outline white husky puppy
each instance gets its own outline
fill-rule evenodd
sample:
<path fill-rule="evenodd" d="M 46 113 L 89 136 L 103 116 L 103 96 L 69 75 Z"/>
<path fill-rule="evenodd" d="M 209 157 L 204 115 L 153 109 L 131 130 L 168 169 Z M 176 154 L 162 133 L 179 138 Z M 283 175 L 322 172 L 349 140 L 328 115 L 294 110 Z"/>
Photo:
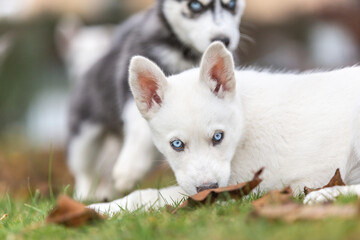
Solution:
<path fill-rule="evenodd" d="M 232 55 L 221 43 L 214 43 L 208 49 L 202 59 L 200 67 L 166 78 L 162 71 L 151 61 L 142 57 L 133 57 L 130 67 L 130 86 L 140 113 L 148 121 L 156 147 L 165 155 L 175 173 L 179 186 L 158 190 L 140 190 L 112 203 L 90 205 L 101 212 L 115 212 L 120 210 L 119 206 L 134 209 L 139 206 L 163 206 L 165 202 L 178 201 L 186 194 L 191 195 L 204 189 L 226 186 L 249 180 L 254 172 L 264 166 L 263 180 L 258 189 L 265 191 L 282 188 L 289 185 L 297 195 L 305 187 L 319 187 L 327 183 L 338 167 L 347 185 L 360 184 L 360 67 L 353 67 L 327 72 L 309 72 L 301 74 L 283 73 L 273 73 L 265 71 L 247 70 L 235 71 Z M 360 185 L 345 187 L 339 187 L 309 194 L 306 202 L 323 201 L 325 197 L 332 198 L 342 192 L 351 192 L 360 193 Z"/>
<path fill-rule="evenodd" d="M 68 158 L 69 167 L 75 178 L 75 196 L 79 199 L 111 199 L 117 193 L 122 193 L 132 189 L 135 185 L 150 169 L 155 159 L 157 154 L 151 141 L 151 135 L 146 123 L 137 110 L 130 92 L 128 84 L 128 67 L 132 56 L 141 55 L 151 59 L 158 64 L 166 74 L 175 74 L 197 65 L 208 46 L 215 41 L 222 41 L 230 51 L 236 52 L 240 38 L 239 26 L 245 6 L 245 0 L 157 0 L 151 9 L 134 15 L 119 26 L 116 31 L 110 47 L 103 57 L 92 67 L 78 83 L 72 95 L 69 116 L 69 131 Z M 111 149 L 116 149 L 117 145 L 121 145 L 121 150 L 116 152 Z M 109 148 L 108 140 L 114 147 Z M 98 47 L 92 49 L 97 51 Z"/>

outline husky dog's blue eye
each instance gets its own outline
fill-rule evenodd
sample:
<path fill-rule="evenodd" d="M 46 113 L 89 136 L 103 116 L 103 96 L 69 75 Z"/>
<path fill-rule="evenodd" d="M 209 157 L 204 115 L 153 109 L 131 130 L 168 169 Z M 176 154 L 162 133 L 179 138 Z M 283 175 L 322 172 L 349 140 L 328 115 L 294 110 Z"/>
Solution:
<path fill-rule="evenodd" d="M 236 5 L 236 1 L 234 0 L 232 0 L 227 4 L 228 8 L 233 9 L 234 9 Z"/>
<path fill-rule="evenodd" d="M 236 6 L 236 0 L 230 0 L 229 2 L 225 4 L 224 2 L 223 5 L 223 6 L 230 10 L 233 10 L 231 11 L 235 10 Z"/>
<path fill-rule="evenodd" d="M 215 132 L 215 134 L 213 136 L 212 141 L 213 145 L 217 145 L 217 144 L 221 143 L 222 139 L 223 141 L 224 133 L 221 131 L 217 131 L 219 132 Z"/>
<path fill-rule="evenodd" d="M 199 1 L 194 0 L 189 2 L 189 7 L 192 12 L 197 13 L 201 12 L 202 11 L 204 7 Z"/>
<path fill-rule="evenodd" d="M 184 143 L 180 140 L 174 140 L 170 142 L 171 147 L 176 151 L 178 151 L 179 152 L 184 150 Z"/>

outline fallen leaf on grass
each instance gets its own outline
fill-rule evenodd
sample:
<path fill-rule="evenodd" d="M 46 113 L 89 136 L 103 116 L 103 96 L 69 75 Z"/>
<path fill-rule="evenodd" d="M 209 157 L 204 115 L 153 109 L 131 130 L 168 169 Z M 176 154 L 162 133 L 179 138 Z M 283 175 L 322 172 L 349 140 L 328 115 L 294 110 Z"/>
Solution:
<path fill-rule="evenodd" d="M 326 188 L 336 186 L 343 186 L 347 185 L 343 182 L 339 169 L 340 168 L 338 168 L 335 173 L 331 180 L 330 180 L 328 184 L 320 188 L 312 189 L 313 188 L 304 187 L 304 191 L 305 195 L 309 194 L 311 192 L 320 190 Z"/>
<path fill-rule="evenodd" d="M 259 199 L 256 200 L 252 202 L 252 204 L 255 209 L 259 209 L 265 206 L 282 205 L 283 205 L 294 202 L 293 201 L 292 199 L 293 193 L 290 187 L 287 187 L 282 190 L 274 190 L 269 192 L 265 195 Z"/>
<path fill-rule="evenodd" d="M 359 216 L 359 207 L 353 204 L 343 205 L 334 205 L 330 204 L 324 205 L 313 205 L 315 206 L 307 205 L 302 205 L 294 202 L 283 205 L 268 205 L 257 209 L 253 212 L 253 216 L 257 216 L 264 217 L 271 220 L 284 220 L 288 222 L 293 222 L 299 220 L 318 220 L 327 218 L 332 217 L 343 219 L 351 219 Z"/>
<path fill-rule="evenodd" d="M 252 203 L 254 210 L 251 214 L 251 216 L 256 217 L 263 217 L 272 220 L 283 220 L 287 222 L 293 222 L 299 220 L 318 220 L 333 217 L 344 219 L 349 219 L 357 217 L 360 217 L 360 199 L 357 205 L 353 204 L 343 205 L 336 205 L 330 204 L 309 206 L 311 205 L 305 205 L 295 202 L 292 197 L 292 190 L 288 187 L 280 191 L 276 190 L 270 191 L 263 197 L 257 200 Z"/>
<path fill-rule="evenodd" d="M 75 201 L 69 197 L 65 195 L 61 195 L 58 199 L 55 207 L 50 213 L 46 219 L 46 223 L 51 223 L 63 225 L 69 227 L 78 227 L 87 224 L 96 220 L 102 220 L 106 218 L 99 214 L 92 209 L 86 208 L 86 206 L 82 204 Z"/>
<path fill-rule="evenodd" d="M 174 214 L 178 209 L 188 207 L 193 207 L 206 204 L 207 203 L 213 203 L 220 199 L 229 199 L 227 198 L 235 199 L 239 199 L 249 194 L 255 187 L 259 185 L 262 180 L 260 176 L 263 170 L 263 168 L 254 174 L 253 180 L 246 182 L 231 186 L 219 188 L 205 190 L 195 195 L 191 196 L 186 200 L 177 208 L 172 211 Z M 172 208 L 166 207 L 170 210 Z"/>
<path fill-rule="evenodd" d="M 169 204 L 167 204 L 166 203 L 165 208 L 168 213 L 175 213 L 177 208 Z"/>
<path fill-rule="evenodd" d="M 2 221 L 9 215 L 5 214 L 0 218 L 0 221 Z"/>

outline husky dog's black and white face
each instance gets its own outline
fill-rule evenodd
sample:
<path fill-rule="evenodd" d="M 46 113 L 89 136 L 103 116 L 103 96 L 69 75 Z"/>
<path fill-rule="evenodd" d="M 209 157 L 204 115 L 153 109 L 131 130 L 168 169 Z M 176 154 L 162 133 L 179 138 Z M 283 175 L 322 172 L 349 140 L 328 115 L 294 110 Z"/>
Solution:
<path fill-rule="evenodd" d="M 162 10 L 165 17 L 171 26 L 172 30 L 181 41 L 190 47 L 201 53 L 205 51 L 212 41 L 221 41 L 226 45 L 229 50 L 233 51 L 237 48 L 240 38 L 239 26 L 245 6 L 245 0 L 163 0 Z"/>

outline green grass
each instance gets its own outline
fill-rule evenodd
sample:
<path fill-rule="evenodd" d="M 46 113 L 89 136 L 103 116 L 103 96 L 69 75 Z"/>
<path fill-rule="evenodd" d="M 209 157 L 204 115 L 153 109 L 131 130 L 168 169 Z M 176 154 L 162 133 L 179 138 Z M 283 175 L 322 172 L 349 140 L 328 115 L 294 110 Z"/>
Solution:
<path fill-rule="evenodd" d="M 109 219 L 101 223 L 97 223 L 77 229 L 71 229 L 60 226 L 43 224 L 46 215 L 53 205 L 52 199 L 30 199 L 27 203 L 15 201 L 8 196 L 4 196 L 0 201 L 0 217 L 5 213 L 9 214 L 0 224 L 0 239 L 128 239 L 197 239 L 224 239 L 228 240 L 235 239 L 272 239 L 277 240 L 286 239 L 359 239 L 360 233 L 360 220 L 347 220 L 331 219 L 319 221 L 297 222 L 291 224 L 279 221 L 270 221 L 263 219 L 254 219 L 248 216 L 252 209 L 249 200 L 233 202 L 226 204 L 217 204 L 193 210 L 182 210 L 175 214 L 170 214 L 164 209 L 159 211 L 127 213 Z M 340 200 L 339 204 L 346 203 L 355 199 L 353 197 Z"/>
<path fill-rule="evenodd" d="M 48 225 L 44 223 L 47 215 L 55 203 L 52 191 L 52 157 L 50 157 L 48 182 L 50 190 L 50 198 L 40 197 L 40 191 L 32 191 L 28 181 L 29 200 L 25 202 L 13 199 L 7 194 L 0 197 L 0 218 L 5 212 L 9 216 L 0 222 L 0 240 L 35 239 L 48 239 L 52 240 L 63 239 L 152 239 L 160 240 L 191 239 L 197 240 L 202 239 L 210 240 L 221 239 L 247 239 L 256 240 L 271 239 L 275 240 L 302 239 L 322 239 L 326 240 L 339 239 L 360 239 L 360 218 L 352 220 L 329 219 L 320 221 L 305 221 L 293 223 L 288 223 L 280 221 L 269 221 L 265 219 L 256 219 L 249 217 L 252 210 L 250 200 L 260 196 L 252 196 L 249 200 L 230 202 L 223 204 L 216 204 L 192 210 L 179 210 L 176 214 L 172 214 L 163 209 L 159 211 L 152 211 L 146 212 L 138 211 L 133 213 L 125 212 L 101 222 L 75 229 L 54 225 Z M 340 197 L 336 204 L 345 204 L 357 201 L 357 197 Z M 64 189 L 63 193 L 72 192 L 68 184 Z M 301 197 L 294 199 L 301 202 Z M 158 183 L 159 188 L 163 184 Z M 167 179 L 165 183 L 171 181 Z"/>

